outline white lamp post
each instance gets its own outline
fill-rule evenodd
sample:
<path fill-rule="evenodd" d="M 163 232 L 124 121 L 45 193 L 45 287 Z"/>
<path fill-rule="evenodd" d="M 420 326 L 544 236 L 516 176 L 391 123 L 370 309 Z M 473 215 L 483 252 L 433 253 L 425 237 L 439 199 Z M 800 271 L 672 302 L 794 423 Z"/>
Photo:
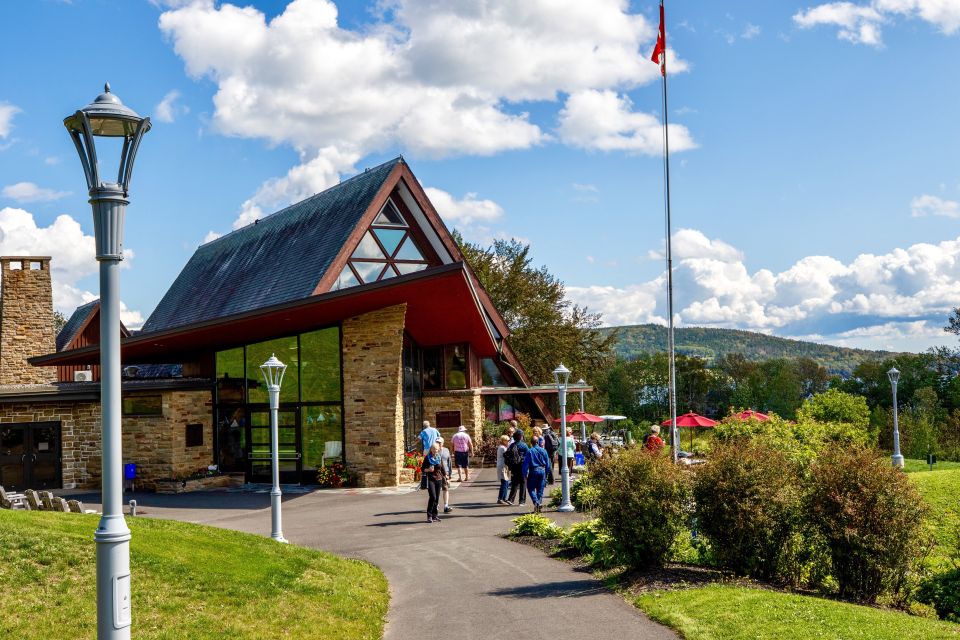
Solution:
<path fill-rule="evenodd" d="M 279 542 L 285 543 L 287 542 L 282 533 L 281 514 L 281 492 L 279 484 L 278 420 L 279 396 L 283 376 L 287 367 L 273 355 L 260 367 L 269 393 L 271 432 L 272 487 L 271 492 L 271 538 Z"/>
<path fill-rule="evenodd" d="M 96 250 L 96 258 L 99 263 L 101 316 L 100 324 L 102 470 L 102 516 L 94 536 L 96 549 L 97 639 L 102 640 L 128 640 L 131 636 L 132 616 L 130 562 L 129 556 L 131 535 L 122 513 L 121 362 L 120 347 L 119 278 L 120 262 L 123 258 L 123 226 L 133 165 L 142 137 L 151 127 L 149 118 L 143 118 L 120 101 L 107 84 L 103 92 L 90 104 L 64 119 L 64 123 L 76 147 L 83 167 L 93 212 Z M 102 179 L 94 137 L 123 138 L 116 182 Z"/>
<path fill-rule="evenodd" d="M 585 393 L 583 388 L 586 384 L 585 380 L 581 378 L 577 381 L 577 385 L 581 387 L 579 392 L 580 396 L 580 411 L 585 413 L 585 404 L 584 393 Z M 587 438 L 586 431 L 585 422 L 581 421 L 582 440 L 585 444 Z"/>
<path fill-rule="evenodd" d="M 562 460 L 561 473 L 561 481 L 562 499 L 558 511 L 563 512 L 570 512 L 576 510 L 570 501 L 569 472 L 567 454 L 567 447 L 566 394 L 570 371 L 561 363 L 553 372 L 558 391 L 559 410 L 561 415 L 561 453 L 560 460 Z"/>
<path fill-rule="evenodd" d="M 893 440 L 894 449 L 892 457 L 892 463 L 894 467 L 900 468 L 904 468 L 904 458 L 901 454 L 900 449 L 900 441 L 898 423 L 897 387 L 900 373 L 896 368 L 891 368 L 887 373 L 889 379 L 892 385 L 893 403 L 893 423 L 894 427 Z"/>

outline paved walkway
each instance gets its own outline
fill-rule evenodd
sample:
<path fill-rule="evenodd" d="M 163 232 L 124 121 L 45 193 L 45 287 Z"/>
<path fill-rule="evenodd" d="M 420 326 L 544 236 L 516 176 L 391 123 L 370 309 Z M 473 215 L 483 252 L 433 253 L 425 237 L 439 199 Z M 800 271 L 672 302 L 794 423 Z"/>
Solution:
<path fill-rule="evenodd" d="M 651 621 L 588 574 L 576 571 L 570 564 L 548 558 L 539 550 L 500 538 L 511 526 L 511 515 L 525 512 L 527 508 L 495 506 L 496 489 L 492 470 L 482 470 L 475 479 L 451 490 L 451 503 L 456 509 L 438 524 L 425 523 L 426 492 L 394 491 L 319 491 L 303 495 L 286 496 L 283 505 L 284 535 L 293 543 L 367 560 L 382 568 L 392 589 L 385 640 L 421 640 L 435 632 L 460 640 L 558 640 L 580 636 L 594 640 L 643 640 L 676 639 L 675 633 Z M 269 494 L 208 492 L 176 495 L 137 494 L 139 512 L 150 517 L 170 518 L 269 535 Z M 577 517 L 569 514 L 547 514 L 563 523 Z"/>

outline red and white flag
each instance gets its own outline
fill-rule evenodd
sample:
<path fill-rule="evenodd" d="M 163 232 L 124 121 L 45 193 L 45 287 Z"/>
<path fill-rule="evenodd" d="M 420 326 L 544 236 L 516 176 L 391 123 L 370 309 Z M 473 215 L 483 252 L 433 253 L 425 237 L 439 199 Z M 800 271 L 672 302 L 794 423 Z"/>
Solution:
<path fill-rule="evenodd" d="M 660 9 L 660 18 L 658 36 L 651 58 L 652 60 L 660 65 L 662 75 L 666 76 L 666 50 L 665 39 L 664 10 L 663 3 L 661 0 Z"/>

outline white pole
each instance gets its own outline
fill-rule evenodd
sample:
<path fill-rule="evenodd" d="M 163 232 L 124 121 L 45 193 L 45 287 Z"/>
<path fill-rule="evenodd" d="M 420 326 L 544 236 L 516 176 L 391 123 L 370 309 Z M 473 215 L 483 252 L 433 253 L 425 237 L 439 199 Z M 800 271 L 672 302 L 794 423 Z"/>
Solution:
<path fill-rule="evenodd" d="M 271 509 L 271 523 L 272 527 L 271 538 L 279 542 L 286 543 L 287 541 L 282 534 L 281 511 L 281 491 L 279 483 L 278 420 L 280 386 L 272 383 L 269 387 L 269 394 L 271 418 L 271 448 L 272 470 Z"/>
<path fill-rule="evenodd" d="M 562 437 L 561 442 L 562 456 L 561 481 L 562 497 L 561 504 L 557 511 L 564 512 L 573 512 L 575 509 L 570 500 L 569 471 L 567 453 L 567 433 L 566 410 L 566 384 L 558 382 L 558 394 L 559 406 L 561 417 L 561 427 Z"/>
<path fill-rule="evenodd" d="M 893 399 L 894 443 L 894 450 L 892 458 L 892 463 L 895 468 L 904 468 L 904 458 L 901 454 L 900 449 L 900 441 L 898 423 L 897 385 L 897 380 L 892 380 Z"/>

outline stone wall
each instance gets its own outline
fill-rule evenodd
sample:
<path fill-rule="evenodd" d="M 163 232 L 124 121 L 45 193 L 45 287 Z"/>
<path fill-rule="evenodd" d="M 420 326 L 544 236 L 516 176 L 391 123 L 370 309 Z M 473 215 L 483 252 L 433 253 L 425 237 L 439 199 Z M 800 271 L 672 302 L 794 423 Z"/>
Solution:
<path fill-rule="evenodd" d="M 342 325 L 342 347 L 343 387 L 346 462 L 359 476 L 361 486 L 393 486 L 399 484 L 403 450 L 402 352 L 406 304 L 401 304 L 345 320 Z"/>
<path fill-rule="evenodd" d="M 467 426 L 468 432 L 476 443 L 482 434 L 484 418 L 483 403 L 480 389 L 468 389 L 464 390 L 434 391 L 424 392 L 423 401 L 423 418 L 430 421 L 432 425 L 437 426 L 436 419 L 437 412 L 448 411 L 461 411 L 461 424 Z M 450 437 L 457 431 L 453 429 L 440 429 L 442 435 L 447 443 L 451 442 Z"/>
<path fill-rule="evenodd" d="M 35 367 L 26 362 L 28 358 L 56 352 L 53 319 L 52 291 L 49 257 L 1 257 L 0 262 L 0 385 L 19 384 L 39 384 L 57 381 L 56 367 Z"/>

